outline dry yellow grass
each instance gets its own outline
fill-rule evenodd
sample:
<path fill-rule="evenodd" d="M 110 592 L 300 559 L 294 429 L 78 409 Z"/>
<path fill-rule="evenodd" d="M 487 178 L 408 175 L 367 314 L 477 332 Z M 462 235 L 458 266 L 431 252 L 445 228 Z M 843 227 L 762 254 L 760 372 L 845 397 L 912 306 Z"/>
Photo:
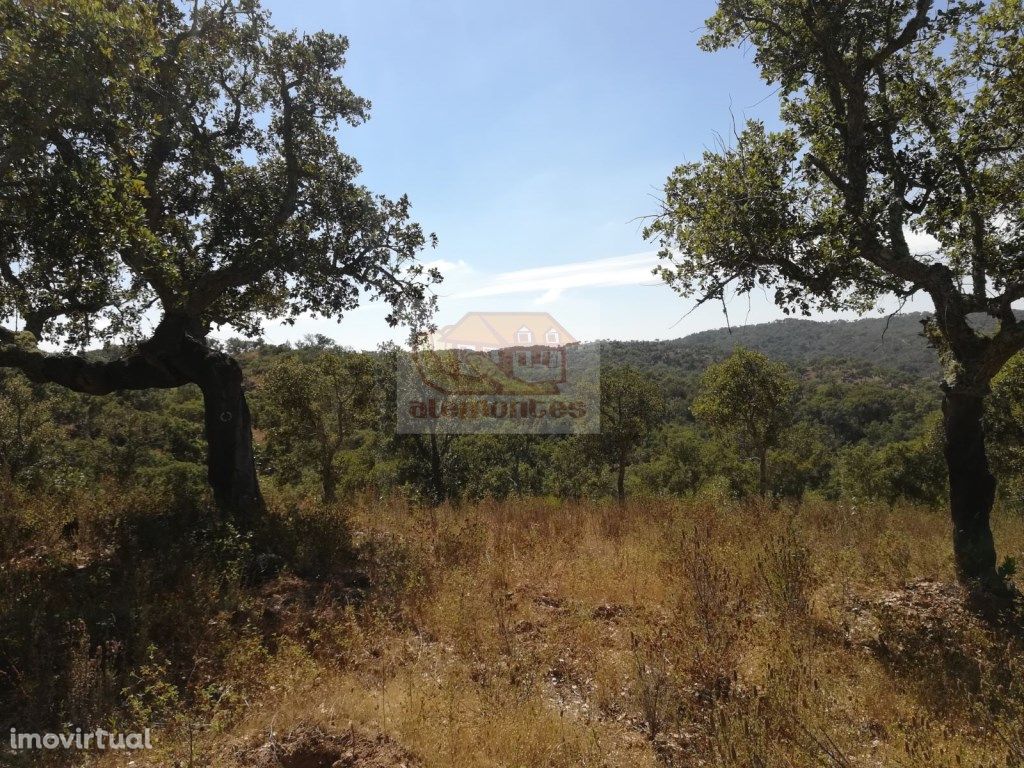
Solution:
<path fill-rule="evenodd" d="M 232 746 L 245 737 L 312 723 L 337 732 L 355 723 L 392 736 L 430 768 L 505 766 L 1013 766 L 1020 757 L 1020 649 L 981 626 L 922 628 L 900 613 L 900 592 L 909 580 L 952 581 L 946 518 L 941 510 L 850 506 L 813 501 L 793 509 L 709 498 L 684 501 L 646 500 L 627 505 L 563 504 L 531 499 L 427 511 L 399 504 L 364 504 L 350 511 L 351 527 L 368 554 L 370 573 L 381 586 L 365 604 L 323 612 L 314 634 L 281 639 L 274 655 L 240 647 L 236 684 L 247 692 L 244 702 L 215 717 L 194 715 L 194 765 L 229 765 Z M 132 757 L 136 765 L 189 765 L 188 712 L 157 736 L 158 751 Z M 995 528 L 1002 553 L 1024 553 L 1024 521 L 1000 517 Z M 893 615 L 869 608 L 888 594 Z M 933 608 L 921 586 L 925 621 Z M 965 653 L 951 653 L 953 635 Z"/>

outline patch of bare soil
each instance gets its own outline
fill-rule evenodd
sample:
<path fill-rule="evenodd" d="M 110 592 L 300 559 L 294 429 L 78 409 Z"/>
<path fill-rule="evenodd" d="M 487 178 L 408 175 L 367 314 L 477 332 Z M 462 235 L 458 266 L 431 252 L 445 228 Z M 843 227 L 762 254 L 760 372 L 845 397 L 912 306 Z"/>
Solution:
<path fill-rule="evenodd" d="M 312 629 L 337 622 L 347 606 L 362 599 L 363 575 L 353 572 L 330 580 L 303 579 L 292 574 L 280 574 L 261 584 L 254 592 L 254 598 L 245 609 L 237 611 L 231 618 L 232 625 L 236 627 L 251 625 L 259 628 L 265 645 L 273 650 L 280 638 L 285 637 L 304 642 Z"/>
<path fill-rule="evenodd" d="M 901 589 L 884 592 L 875 596 L 855 599 L 850 607 L 846 627 L 846 637 L 849 643 L 883 655 L 899 654 L 908 643 L 915 645 L 923 641 L 931 642 L 951 640 L 981 626 L 979 619 L 969 608 L 969 593 L 958 585 L 923 579 L 908 583 Z"/>
<path fill-rule="evenodd" d="M 234 752 L 235 765 L 239 768 L 417 768 L 421 765 L 412 754 L 384 735 L 371 733 L 355 728 L 335 733 L 329 733 L 317 726 L 302 724 L 284 733 L 270 737 L 255 737 Z"/>
<path fill-rule="evenodd" d="M 1009 636 L 1017 635 L 1021 629 L 1019 608 L 1009 600 L 985 600 L 957 584 L 940 582 L 928 579 L 920 579 L 908 583 L 902 588 L 854 600 L 850 606 L 845 628 L 847 641 L 852 645 L 863 647 L 880 655 L 897 656 L 922 644 L 937 646 L 954 643 L 968 645 L 996 631 Z"/>
<path fill-rule="evenodd" d="M 850 607 L 845 626 L 847 643 L 875 657 L 917 688 L 935 706 L 951 706 L 958 695 L 967 695 L 973 702 L 985 690 L 998 691 L 1015 676 L 1021 647 L 1020 611 L 1013 597 L 995 599 L 974 594 L 959 585 L 921 579 L 907 584 L 900 589 L 857 600 Z"/>

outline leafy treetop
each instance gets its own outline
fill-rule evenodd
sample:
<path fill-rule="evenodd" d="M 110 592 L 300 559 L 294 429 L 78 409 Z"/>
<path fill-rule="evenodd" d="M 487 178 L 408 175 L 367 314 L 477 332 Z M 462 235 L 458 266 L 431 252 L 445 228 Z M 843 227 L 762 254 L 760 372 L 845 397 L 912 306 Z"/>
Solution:
<path fill-rule="evenodd" d="M 409 217 L 409 201 L 374 194 L 357 182 L 361 166 L 340 148 L 337 129 L 365 121 L 370 103 L 352 93 L 340 78 L 348 41 L 327 32 L 301 34 L 276 30 L 256 0 L 198 0 L 187 6 L 173 0 L 113 2 L 70 0 L 40 3 L 0 0 L 0 289 L 0 317 L 17 318 L 34 339 L 77 349 L 97 340 L 142 338 L 147 313 L 159 312 L 165 324 L 201 340 L 213 326 L 228 325 L 255 336 L 264 317 L 291 320 L 301 313 L 338 317 L 356 306 L 362 293 L 390 304 L 389 323 L 426 326 L 434 304 L 428 286 L 441 277 L 413 260 L 429 239 Z M 0 363 L 39 369 L 9 328 L 0 331 Z"/>
<path fill-rule="evenodd" d="M 1024 216 L 1019 192 L 1024 175 L 1024 80 L 1024 11 L 1017 0 L 996 0 L 986 3 L 951 0 L 938 9 L 932 0 L 854 0 L 838 3 L 815 0 L 721 0 L 700 43 L 707 50 L 749 43 L 764 79 L 778 87 L 784 130 L 772 132 L 754 120 L 737 132 L 731 145 L 677 168 L 666 184 L 664 210 L 646 232 L 662 244 L 660 274 L 685 296 L 722 300 L 731 288 L 743 294 L 759 286 L 772 287 L 776 303 L 790 311 L 871 307 L 884 293 L 905 297 L 924 291 L 936 307 L 929 334 L 945 357 L 948 385 L 981 391 L 1008 358 L 1024 345 L 1024 329 L 1014 316 L 1011 304 L 1024 297 Z M 999 323 L 993 335 L 977 333 L 967 318 L 971 313 L 987 313 Z M 912 253 L 910 235 L 925 232 L 939 242 L 933 253 Z"/>

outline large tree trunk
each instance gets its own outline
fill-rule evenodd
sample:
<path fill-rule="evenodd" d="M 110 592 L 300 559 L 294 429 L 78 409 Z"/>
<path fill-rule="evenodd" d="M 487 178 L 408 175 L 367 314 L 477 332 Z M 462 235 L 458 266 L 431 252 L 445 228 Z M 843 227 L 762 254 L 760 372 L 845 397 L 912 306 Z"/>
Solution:
<path fill-rule="evenodd" d="M 99 396 L 119 391 L 175 388 L 191 383 L 198 385 L 203 393 L 205 408 L 205 429 L 208 446 L 208 478 L 219 508 L 242 528 L 250 528 L 264 509 L 255 470 L 250 413 L 244 394 L 242 373 L 238 363 L 226 354 L 212 350 L 204 344 L 205 331 L 195 318 L 180 314 L 168 313 L 163 318 L 150 339 L 140 344 L 137 352 L 119 360 L 100 361 L 72 355 L 51 355 L 21 344 L 13 334 L 0 327 L 0 366 L 20 369 L 32 382 L 58 384 L 74 391 Z"/>
<path fill-rule="evenodd" d="M 243 529 L 251 528 L 264 509 L 256 473 L 253 449 L 251 416 L 244 393 L 242 372 L 238 363 L 227 355 L 211 352 L 204 357 L 198 383 L 203 394 L 205 410 L 205 428 L 208 447 L 208 478 L 218 507 Z"/>
<path fill-rule="evenodd" d="M 944 452 L 949 474 L 950 506 L 953 525 L 954 553 L 958 576 L 964 583 L 976 583 L 988 588 L 998 587 L 1000 581 L 996 572 L 996 554 L 989 519 L 995 496 L 996 482 L 989 469 L 984 442 L 983 411 L 984 401 L 983 396 L 973 391 L 966 392 L 948 388 L 943 397 Z"/>

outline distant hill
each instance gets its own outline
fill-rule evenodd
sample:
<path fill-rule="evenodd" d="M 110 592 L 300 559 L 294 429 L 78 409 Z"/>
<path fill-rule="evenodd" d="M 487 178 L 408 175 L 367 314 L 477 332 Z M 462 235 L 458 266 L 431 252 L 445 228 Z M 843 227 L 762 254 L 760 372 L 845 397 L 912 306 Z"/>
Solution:
<path fill-rule="evenodd" d="M 710 330 L 673 340 L 646 342 L 604 342 L 603 355 L 606 362 L 633 365 L 643 368 L 669 367 L 678 370 L 698 371 L 727 355 L 738 345 L 758 350 L 772 358 L 800 367 L 828 358 L 837 358 L 869 364 L 924 378 L 935 378 L 940 374 L 936 353 L 921 335 L 924 313 L 907 313 L 890 318 L 874 317 L 852 320 L 818 321 L 799 318 L 789 318 L 768 323 Z"/>
<path fill-rule="evenodd" d="M 929 313 L 915 312 L 895 316 L 825 321 L 802 318 L 788 318 L 770 322 L 703 331 L 676 339 L 653 341 L 630 341 L 608 340 L 600 342 L 602 363 L 609 365 L 630 365 L 639 369 L 670 376 L 701 373 L 708 365 L 726 358 L 737 345 L 753 349 L 799 369 L 812 369 L 818 372 L 839 371 L 856 379 L 878 376 L 910 383 L 908 379 L 937 379 L 940 374 L 937 354 L 922 337 L 922 322 Z M 253 341 L 231 339 L 220 343 L 225 350 L 236 356 L 255 351 L 259 355 L 273 354 L 292 345 L 279 346 Z M 310 337 L 297 347 L 313 351 L 335 344 L 329 337 Z M 105 360 L 119 351 L 113 347 L 106 350 L 95 350 L 90 353 Z M 992 319 L 978 314 L 978 328 L 992 327 Z M 1018 317 L 1024 320 L 1024 312 L 1018 311 Z"/>

